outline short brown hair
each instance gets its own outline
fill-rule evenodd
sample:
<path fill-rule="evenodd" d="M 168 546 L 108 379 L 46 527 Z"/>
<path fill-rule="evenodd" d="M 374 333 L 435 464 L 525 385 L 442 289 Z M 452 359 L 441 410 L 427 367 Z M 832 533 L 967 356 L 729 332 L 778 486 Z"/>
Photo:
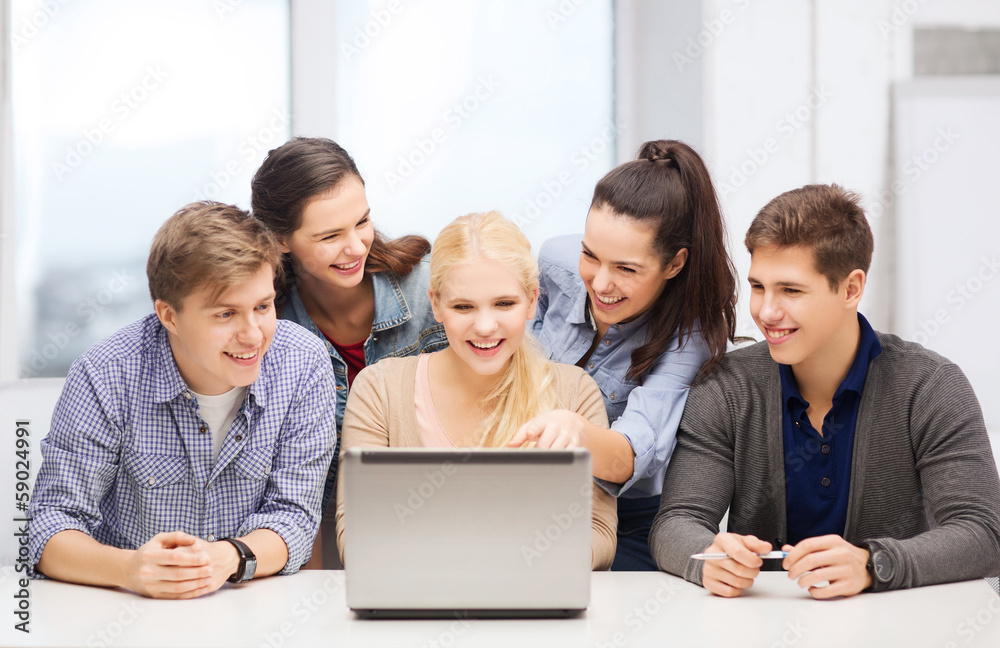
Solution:
<path fill-rule="evenodd" d="M 872 232 L 860 203 L 860 196 L 836 184 L 826 185 L 817 184 L 804 186 L 784 193 L 771 200 L 755 217 L 746 234 L 745 244 L 751 255 L 757 247 L 772 246 L 784 247 L 805 246 L 813 249 L 816 270 L 827 278 L 832 290 L 836 291 L 841 281 L 857 268 L 867 273 L 870 267 L 874 244 Z"/>
<path fill-rule="evenodd" d="M 264 224 L 237 207 L 212 201 L 190 203 L 181 208 L 162 225 L 154 237 L 147 263 L 147 274 L 151 299 L 163 301 L 180 311 L 182 300 L 202 286 L 213 285 L 216 297 L 235 285 L 250 278 L 265 264 L 275 270 L 279 269 L 280 253 L 275 238 Z"/>

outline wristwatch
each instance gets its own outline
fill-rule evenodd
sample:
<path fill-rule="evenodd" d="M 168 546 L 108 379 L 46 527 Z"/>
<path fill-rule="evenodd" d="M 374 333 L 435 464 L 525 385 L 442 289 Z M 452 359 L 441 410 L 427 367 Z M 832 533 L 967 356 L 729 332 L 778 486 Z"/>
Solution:
<path fill-rule="evenodd" d="M 869 552 L 869 556 L 867 564 L 867 569 L 872 579 L 872 590 L 877 591 L 886 589 L 888 585 L 892 580 L 895 574 L 895 561 L 893 556 L 890 552 L 874 542 L 864 543 Z"/>
<path fill-rule="evenodd" d="M 219 540 L 231 543 L 237 550 L 239 554 L 240 560 L 238 568 L 236 572 L 228 578 L 228 582 L 236 583 L 240 583 L 251 580 L 254 577 L 256 569 L 256 559 L 255 555 L 247 545 L 239 540 L 231 538 L 223 538 Z"/>

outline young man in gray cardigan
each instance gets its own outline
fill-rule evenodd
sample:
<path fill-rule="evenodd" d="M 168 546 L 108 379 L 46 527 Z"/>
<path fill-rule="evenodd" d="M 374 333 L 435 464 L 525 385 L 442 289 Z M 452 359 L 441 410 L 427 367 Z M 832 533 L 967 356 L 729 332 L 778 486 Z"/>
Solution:
<path fill-rule="evenodd" d="M 749 274 L 751 314 L 766 341 L 728 354 L 718 369 L 690 391 L 650 539 L 651 552 L 659 567 L 726 597 L 739 596 L 765 565 L 759 555 L 779 548 L 788 552 L 779 565 L 816 599 L 1000 575 L 1000 483 L 978 401 L 962 371 L 943 357 L 895 336 L 874 332 L 857 308 L 864 290 L 874 242 L 857 195 L 836 186 L 810 185 L 780 195 L 762 209 L 751 225 L 745 241 L 752 258 Z M 703 561 L 690 558 L 699 551 L 726 554 L 729 558 Z M 728 533 L 719 533 L 719 523 L 729 509 Z"/>

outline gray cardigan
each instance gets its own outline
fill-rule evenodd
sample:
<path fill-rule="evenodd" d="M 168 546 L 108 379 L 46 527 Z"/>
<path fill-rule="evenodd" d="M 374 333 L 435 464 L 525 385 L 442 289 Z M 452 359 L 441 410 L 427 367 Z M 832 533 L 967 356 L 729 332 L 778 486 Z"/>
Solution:
<path fill-rule="evenodd" d="M 855 545 L 871 540 L 894 555 L 896 567 L 893 579 L 881 589 L 897 589 L 1000 574 L 1000 484 L 978 400 L 960 368 L 937 354 L 892 335 L 878 334 L 884 352 L 870 363 L 857 417 L 847 518 L 843 537 Z M 666 474 L 660 507 L 650 534 L 650 550 L 659 568 L 701 585 L 702 563 L 689 556 L 710 546 L 728 507 L 728 532 L 754 535 L 779 547 L 786 541 L 785 466 L 783 458 L 782 397 L 778 368 L 764 342 L 729 353 L 711 376 L 691 389 L 678 434 L 677 446 Z"/>

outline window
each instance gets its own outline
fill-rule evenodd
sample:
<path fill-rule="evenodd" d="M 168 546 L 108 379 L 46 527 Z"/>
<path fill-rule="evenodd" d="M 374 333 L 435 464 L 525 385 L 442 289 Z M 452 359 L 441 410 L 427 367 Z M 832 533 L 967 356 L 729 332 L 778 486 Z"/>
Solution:
<path fill-rule="evenodd" d="M 463 213 L 495 209 L 519 223 L 536 247 L 549 236 L 581 230 L 595 183 L 615 164 L 615 143 L 628 124 L 614 124 L 614 14 L 612 1 L 565 2 L 441 0 L 413 5 L 395 0 L 326 3 L 315 0 L 183 0 L 135 3 L 124 0 L 1 0 L 11 7 L 13 156 L 13 270 L 0 278 L 8 292 L 13 289 L 16 326 L 5 326 L 0 346 L 7 353 L 16 327 L 17 374 L 23 377 L 64 375 L 72 361 L 91 344 L 151 311 L 144 271 L 149 244 L 158 226 L 184 203 L 210 198 L 249 208 L 250 178 L 268 151 L 294 134 L 332 137 L 354 155 L 365 178 L 376 225 L 390 237 L 415 232 L 432 239 L 445 224 Z M 296 123 L 290 122 L 294 90 Z"/>
<path fill-rule="evenodd" d="M 453 0 L 415 5 L 377 0 L 370 2 L 339 2 L 336 23 L 336 139 L 355 157 L 366 182 L 375 225 L 392 237 L 415 232 L 432 239 L 443 226 L 461 214 L 496 209 L 519 224 L 535 247 L 553 235 L 581 231 L 595 184 L 615 163 L 613 8 L 610 0 L 584 3 L 525 0 L 472 2 Z"/>
<path fill-rule="evenodd" d="M 11 25 L 14 162 L 15 288 L 20 376 L 64 376 L 71 362 L 90 345 L 151 310 L 145 275 L 145 262 L 152 236 L 161 223 L 181 206 L 196 200 L 213 199 L 249 207 L 250 178 L 269 149 L 286 140 L 290 134 L 288 0 L 245 0 L 146 2 L 91 0 L 87 2 L 11 0 Z"/>

